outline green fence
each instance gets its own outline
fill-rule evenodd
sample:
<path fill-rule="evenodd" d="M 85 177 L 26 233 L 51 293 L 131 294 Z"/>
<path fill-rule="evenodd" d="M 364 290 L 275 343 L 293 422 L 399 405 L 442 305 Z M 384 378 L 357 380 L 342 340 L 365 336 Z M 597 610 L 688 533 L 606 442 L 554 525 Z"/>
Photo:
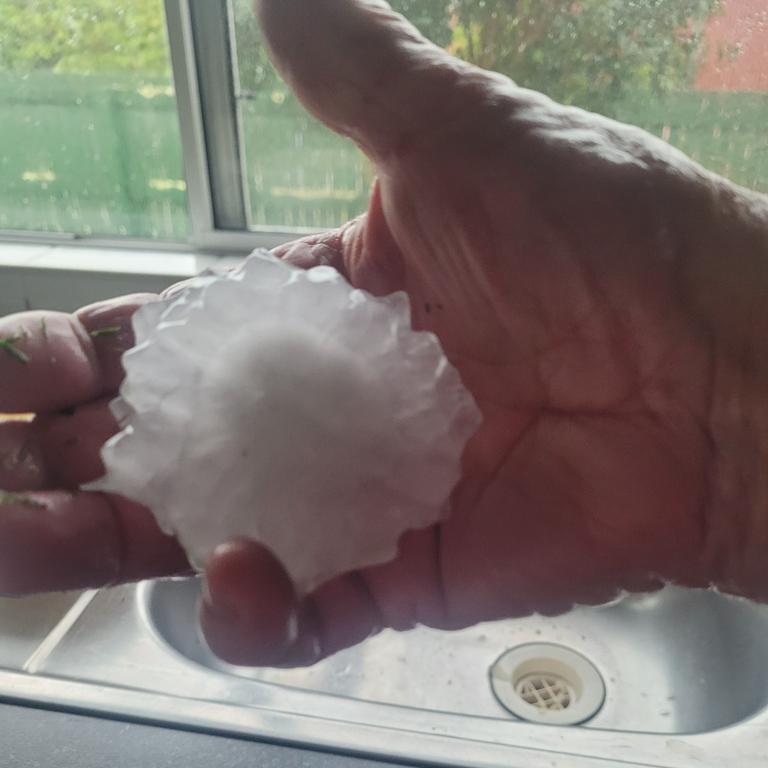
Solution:
<path fill-rule="evenodd" d="M 347 140 L 342 139 L 314 121 L 291 99 L 281 103 L 268 95 L 243 103 L 242 113 L 245 153 L 249 179 L 249 193 L 253 224 L 291 227 L 332 228 L 365 211 L 373 175 L 372 170 L 362 154 Z"/>
<path fill-rule="evenodd" d="M 117 78 L 33 73 L 27 76 L 0 74 L 0 228 L 183 239 L 187 233 L 186 199 L 175 101 L 168 83 L 144 83 L 140 86 Z M 364 210 L 372 173 L 361 155 L 348 143 L 320 127 L 280 93 L 266 93 L 243 105 L 244 143 L 247 157 L 249 194 L 254 224 L 282 227 L 331 227 Z M 613 116 L 641 126 L 670 141 L 707 166 L 750 188 L 768 190 L 768 94 L 677 94 L 663 102 L 618 105 Z"/>
<path fill-rule="evenodd" d="M 175 101 L 167 84 L 146 84 L 141 87 L 112 78 L 55 75 L 48 73 L 33 73 L 25 77 L 0 75 L 0 228 L 29 229 L 169 238 L 185 238 L 187 230 L 186 202 Z"/>
<path fill-rule="evenodd" d="M 768 94 L 746 93 L 700 93 L 680 93 L 669 96 L 665 101 L 643 102 L 619 105 L 612 117 L 642 127 L 654 134 L 662 137 L 708 168 L 721 174 L 748 188 L 768 192 Z"/>

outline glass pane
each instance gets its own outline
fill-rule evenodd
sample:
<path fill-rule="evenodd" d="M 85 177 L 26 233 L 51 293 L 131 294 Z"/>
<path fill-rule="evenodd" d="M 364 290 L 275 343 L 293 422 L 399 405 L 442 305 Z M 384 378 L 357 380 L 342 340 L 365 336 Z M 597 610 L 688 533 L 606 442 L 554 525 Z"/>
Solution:
<path fill-rule="evenodd" d="M 429 37 L 456 55 L 509 76 L 521 85 L 537 89 L 564 103 L 577 105 L 642 127 L 677 146 L 704 165 L 748 187 L 768 191 L 768 8 L 763 0 L 425 0 L 394 0 L 391 4 L 417 24 Z M 305 115 L 270 66 L 251 12 L 251 0 L 233 0 L 241 90 L 239 96 L 253 225 L 331 227 L 364 210 L 372 170 L 350 143 L 336 137 Z"/>
<path fill-rule="evenodd" d="M 242 140 L 251 211 L 250 223 L 255 226 L 322 229 L 337 226 L 364 211 L 373 176 L 367 160 L 351 143 L 334 135 L 306 113 L 271 67 L 261 35 L 252 13 L 252 0 L 233 0 L 237 49 L 238 105 L 243 133 Z"/>
<path fill-rule="evenodd" d="M 162 0 L 117 1 L 113 0 L 0 0 L 0 229 L 32 230 L 94 235 L 184 239 L 187 235 L 186 191 Z"/>

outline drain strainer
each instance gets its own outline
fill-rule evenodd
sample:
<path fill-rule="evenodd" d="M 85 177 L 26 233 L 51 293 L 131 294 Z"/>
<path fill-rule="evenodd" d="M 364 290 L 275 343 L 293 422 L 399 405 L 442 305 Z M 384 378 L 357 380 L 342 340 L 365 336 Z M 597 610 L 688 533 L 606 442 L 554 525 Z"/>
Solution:
<path fill-rule="evenodd" d="M 572 688 L 564 678 L 550 674 L 543 674 L 535 673 L 523 677 L 516 683 L 515 689 L 519 697 L 525 702 L 541 709 L 556 710 L 563 710 L 568 709 L 574 700 L 574 696 Z"/>
<path fill-rule="evenodd" d="M 582 655 L 562 646 L 544 643 L 537 643 L 518 646 L 504 653 L 491 667 L 490 678 L 493 691 L 500 703 L 513 714 L 522 719 L 534 722 L 561 725 L 573 725 L 584 722 L 594 716 L 602 706 L 605 696 L 605 688 L 602 678 L 593 665 Z"/>

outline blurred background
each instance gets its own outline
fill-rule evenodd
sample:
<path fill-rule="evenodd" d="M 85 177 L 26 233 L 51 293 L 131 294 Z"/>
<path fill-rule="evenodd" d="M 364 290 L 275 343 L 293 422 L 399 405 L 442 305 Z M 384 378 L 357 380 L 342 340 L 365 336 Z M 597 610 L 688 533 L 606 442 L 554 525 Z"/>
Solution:
<path fill-rule="evenodd" d="M 181 145 L 162 0 L 0 0 L 0 229 L 185 241 L 189 228 Z M 768 4 L 763 0 L 394 0 L 393 4 L 435 42 L 464 59 L 511 76 L 519 84 L 542 91 L 556 99 L 639 125 L 688 153 L 699 162 L 749 188 L 768 192 Z M 364 210 L 371 178 L 369 164 L 349 142 L 336 137 L 305 114 L 271 68 L 247 0 L 230 1 L 235 95 L 244 161 L 249 227 L 333 227 Z"/>

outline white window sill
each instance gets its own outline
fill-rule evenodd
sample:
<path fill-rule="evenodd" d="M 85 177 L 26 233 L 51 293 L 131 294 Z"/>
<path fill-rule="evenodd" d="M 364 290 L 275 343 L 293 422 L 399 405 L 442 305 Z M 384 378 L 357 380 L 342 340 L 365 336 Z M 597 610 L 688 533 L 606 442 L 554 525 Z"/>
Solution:
<path fill-rule="evenodd" d="M 242 261 L 241 257 L 220 257 L 193 253 L 170 251 L 130 250 L 106 247 L 78 247 L 71 244 L 61 245 L 0 243 L 0 315 L 31 309 L 52 309 L 69 311 L 86 304 L 124 294 L 142 292 L 158 292 L 175 282 L 192 277 L 208 268 L 233 266 Z"/>
<path fill-rule="evenodd" d="M 82 247 L 70 245 L 0 243 L 0 268 L 90 272 L 127 275 L 156 275 L 171 276 L 182 279 L 194 276 L 214 264 L 226 266 L 230 263 L 237 264 L 241 257 L 228 257 L 208 256 L 200 254 L 159 250 L 155 251 L 98 247 Z"/>

